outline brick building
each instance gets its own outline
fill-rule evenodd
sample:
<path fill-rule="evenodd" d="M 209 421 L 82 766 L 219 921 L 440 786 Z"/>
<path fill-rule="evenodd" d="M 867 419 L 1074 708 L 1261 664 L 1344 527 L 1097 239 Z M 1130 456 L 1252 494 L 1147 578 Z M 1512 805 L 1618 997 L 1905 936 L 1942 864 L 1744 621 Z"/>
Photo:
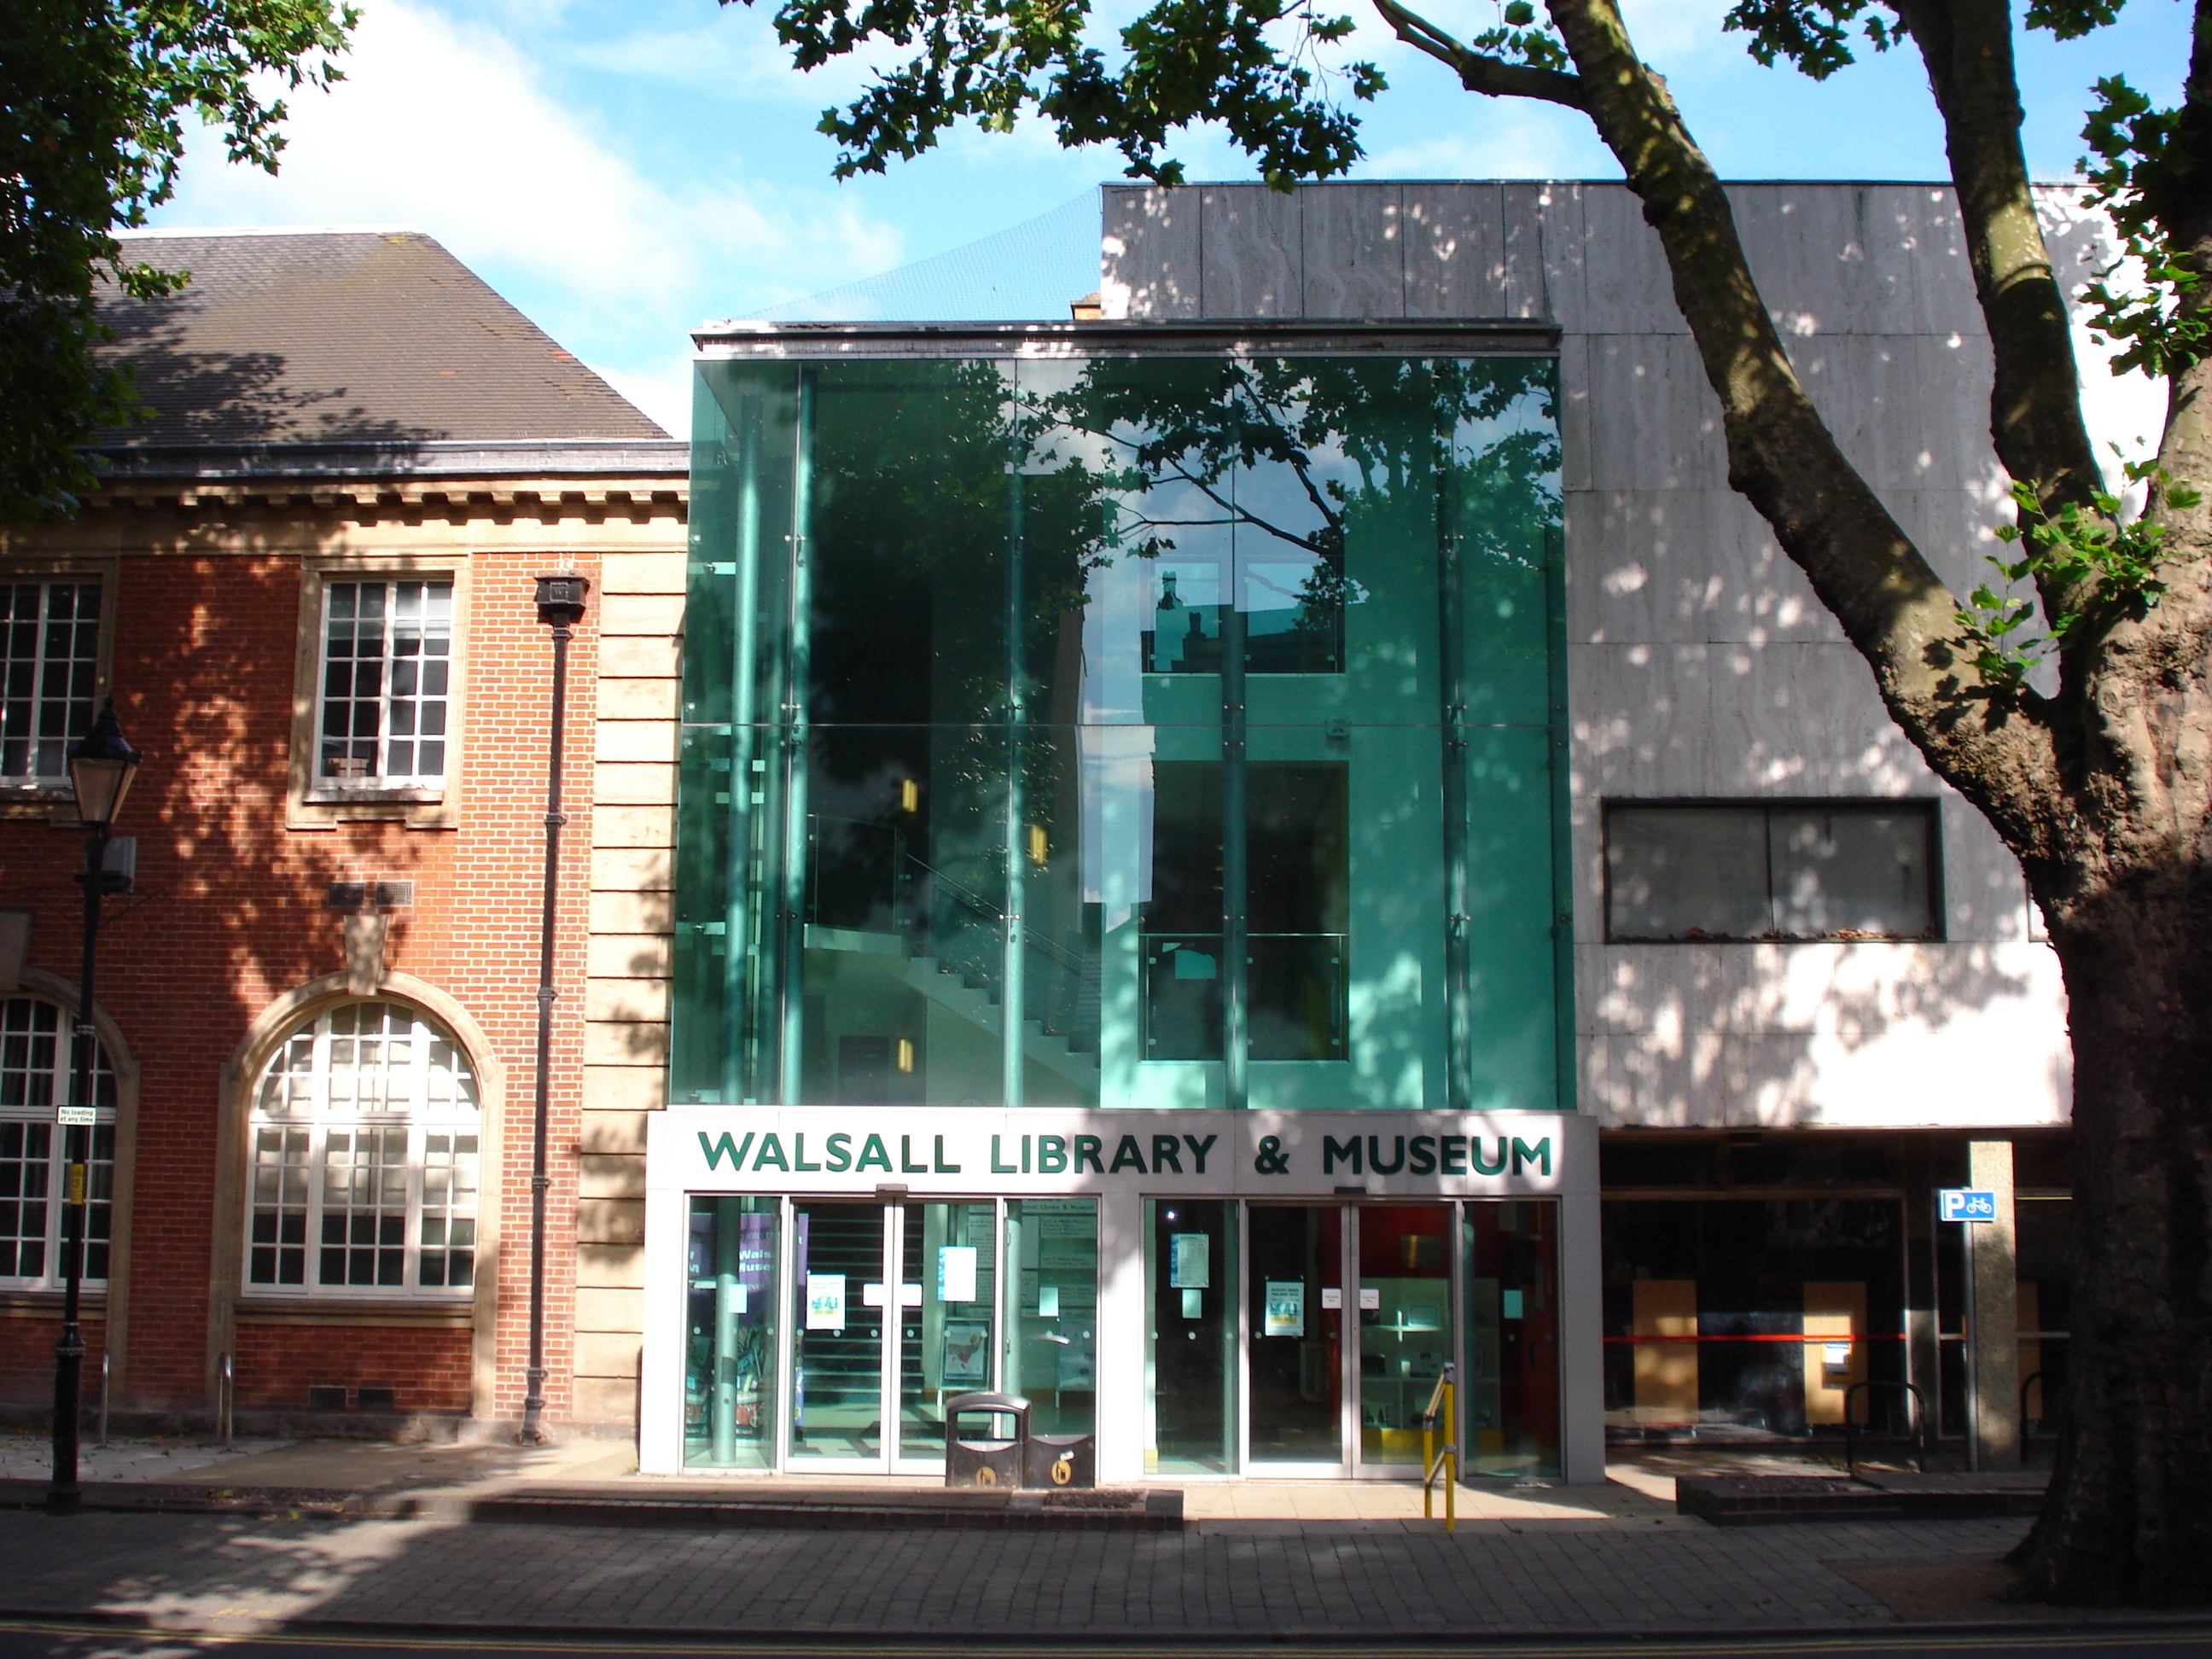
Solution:
<path fill-rule="evenodd" d="M 651 1068 L 652 961 L 624 957 L 612 985 L 623 1041 L 586 1038 L 587 929 L 595 904 L 627 915 L 665 884 L 670 768 L 624 745 L 625 720 L 671 718 L 687 490 L 683 447 L 423 235 L 313 231 L 142 238 L 132 252 L 193 278 L 179 297 L 108 308 L 152 416 L 107 445 L 106 481 L 74 523 L 0 529 L 6 667 L 0 786 L 0 1406 L 27 1417 L 49 1403 L 59 1295 L 59 1153 L 51 1107 L 66 1096 L 82 899 L 65 748 L 106 696 L 145 759 L 115 831 L 135 843 L 136 890 L 106 903 L 98 988 L 105 1055 L 87 1291 L 88 1392 L 106 1379 L 118 1422 L 206 1420 L 228 1364 L 240 1424 L 418 1432 L 518 1413 L 526 1344 L 530 1148 L 550 646 L 532 606 L 533 577 L 566 567 L 591 579 L 592 605 L 572 650 L 552 1097 L 548 1414 L 557 1421 L 629 1421 L 634 1413 L 635 1340 L 592 1335 L 636 1328 L 634 1207 L 591 1196 L 580 1115 L 586 1050 L 606 1065 L 609 1102 Z"/>

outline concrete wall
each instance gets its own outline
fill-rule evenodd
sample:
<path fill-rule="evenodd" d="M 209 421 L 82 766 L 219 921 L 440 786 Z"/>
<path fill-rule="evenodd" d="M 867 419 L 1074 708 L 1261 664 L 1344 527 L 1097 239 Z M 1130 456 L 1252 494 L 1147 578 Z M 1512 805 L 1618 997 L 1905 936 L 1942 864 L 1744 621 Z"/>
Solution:
<path fill-rule="evenodd" d="M 1975 811 L 1935 779 L 1880 706 L 1869 672 L 1759 518 L 1728 487 L 1717 409 L 1678 311 L 1659 244 L 1625 186 L 1607 184 L 1378 182 L 1305 187 L 1285 197 L 1255 185 L 1105 190 L 1101 293 L 1108 318 L 1544 319 L 1561 327 L 1580 1098 L 1604 1124 L 1664 1126 L 1996 1126 L 2063 1122 L 2069 1093 L 2063 994 L 2053 954 L 2040 942 L 2018 866 Z M 1784 184 L 1732 186 L 1739 228 L 1797 368 L 1844 447 L 1944 577 L 1962 592 L 1983 579 L 2008 487 L 1987 440 L 1990 361 L 1950 191 L 1927 185 Z M 1603 942 L 1600 806 L 1607 798 L 1904 797 L 1939 799 L 1947 937 L 1942 943 L 1611 945 Z M 2045 197 L 2055 252 L 2078 282 L 2099 231 L 2055 190 Z"/>

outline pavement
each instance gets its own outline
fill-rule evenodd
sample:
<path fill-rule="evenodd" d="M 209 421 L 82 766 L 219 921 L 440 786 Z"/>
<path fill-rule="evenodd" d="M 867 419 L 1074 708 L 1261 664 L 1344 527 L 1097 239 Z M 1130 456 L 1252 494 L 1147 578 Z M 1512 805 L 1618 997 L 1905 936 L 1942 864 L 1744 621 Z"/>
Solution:
<path fill-rule="evenodd" d="M 112 1620 L 155 1629 L 223 1633 L 332 1629 L 753 1638 L 778 1635 L 930 1640 L 1233 1639 L 1301 1641 L 1891 1632 L 2074 1622 L 2078 1613 L 2013 1601 L 2002 1556 L 2028 1528 L 2016 1517 L 1717 1528 L 1672 1509 L 1673 1470 L 1662 1459 L 1626 1463 L 1600 1488 L 1536 1485 L 1462 1490 L 1458 1532 L 1421 1520 L 1419 1489 L 1390 1484 L 1243 1481 L 1183 1484 L 1186 1526 L 1172 1533 L 854 1531 L 724 1527 L 683 1530 L 466 1520 L 470 1495 L 590 1488 L 630 1495 L 709 1490 L 696 1480 L 635 1476 L 627 1448 L 591 1442 L 545 1449 L 322 1442 L 231 1448 L 141 1442 L 87 1454 L 87 1479 L 205 1486 L 212 1494 L 291 1489 L 409 1494 L 420 1500 L 412 1518 L 297 1518 L 287 1514 L 0 1511 L 0 1616 Z M 43 1446 L 0 1437 L 0 1480 L 43 1477 Z M 838 1483 L 918 1492 L 931 1482 Z"/>

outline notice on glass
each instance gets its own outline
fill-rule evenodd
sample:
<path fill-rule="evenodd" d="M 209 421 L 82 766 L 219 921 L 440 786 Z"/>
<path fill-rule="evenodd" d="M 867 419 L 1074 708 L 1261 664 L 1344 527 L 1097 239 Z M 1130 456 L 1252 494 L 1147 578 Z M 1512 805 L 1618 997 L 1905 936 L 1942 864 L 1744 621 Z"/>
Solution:
<path fill-rule="evenodd" d="M 1058 1319 L 1060 1313 L 1060 1287 L 1055 1285 L 1045 1285 L 1039 1286 L 1036 1313 L 1041 1319 Z"/>
<path fill-rule="evenodd" d="M 806 1276 L 805 1328 L 811 1331 L 842 1332 L 846 1328 L 846 1275 L 840 1273 L 817 1273 L 810 1272 Z"/>
<path fill-rule="evenodd" d="M 1510 1320 L 1518 1320 L 1523 1317 L 1524 1292 L 1518 1289 L 1507 1289 L 1501 1292 L 1501 1318 Z"/>
<path fill-rule="evenodd" d="M 1381 1306 L 1379 1287 L 1362 1287 L 1358 1293 L 1358 1307 L 1363 1311 L 1378 1311 Z"/>
<path fill-rule="evenodd" d="M 977 1300 L 977 1248 L 973 1246 L 942 1246 L 938 1251 L 937 1297 L 939 1303 L 967 1303 Z"/>
<path fill-rule="evenodd" d="M 1343 1292 L 1340 1287 L 1323 1287 L 1321 1292 L 1321 1305 L 1323 1311 L 1341 1311 L 1343 1305 Z"/>
<path fill-rule="evenodd" d="M 1303 1337 L 1304 1334 L 1304 1283 L 1301 1280 L 1268 1280 L 1265 1284 L 1264 1333 L 1267 1337 Z"/>
<path fill-rule="evenodd" d="M 1170 1236 L 1170 1288 L 1186 1290 L 1210 1288 L 1210 1236 L 1203 1233 L 1177 1233 Z"/>
<path fill-rule="evenodd" d="M 1203 1301 L 1203 1290 L 1197 1288 L 1187 1288 L 1181 1291 L 1182 1316 L 1188 1320 L 1197 1320 L 1204 1317 Z"/>

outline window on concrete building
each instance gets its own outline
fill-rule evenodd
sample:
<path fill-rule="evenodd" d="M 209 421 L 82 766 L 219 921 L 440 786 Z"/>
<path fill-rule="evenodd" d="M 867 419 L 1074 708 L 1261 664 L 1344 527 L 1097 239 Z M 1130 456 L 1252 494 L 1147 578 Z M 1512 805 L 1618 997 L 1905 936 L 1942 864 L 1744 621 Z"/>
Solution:
<path fill-rule="evenodd" d="M 473 1285 L 481 1140 L 477 1089 L 466 1054 L 448 1032 L 411 1008 L 387 1001 L 336 1006 L 301 1027 L 280 1046 L 257 1089 L 252 1109 L 246 1282 L 249 1291 L 442 1295 Z"/>
<path fill-rule="evenodd" d="M 70 579 L 0 581 L 0 776 L 9 786 L 67 787 L 67 749 L 92 725 L 99 680 L 101 584 L 97 579 Z"/>
<path fill-rule="evenodd" d="M 1614 803 L 1605 813 L 1607 936 L 1618 941 L 1928 939 L 1940 936 L 1933 803 L 1887 801 L 1842 803 Z"/>
<path fill-rule="evenodd" d="M 15 996 L 0 1002 L 0 1285 L 13 1290 L 58 1288 L 63 1283 L 66 1143 L 56 1121 L 56 1106 L 70 1102 L 73 1083 L 73 1012 L 45 1000 Z M 115 1081 L 104 1051 L 94 1057 L 94 1097 L 99 1120 L 92 1130 L 87 1188 L 84 1279 L 103 1282 L 108 1275 L 113 1184 Z"/>
<path fill-rule="evenodd" d="M 331 580 L 325 586 L 315 779 L 317 789 L 441 787 L 447 775 L 453 632 L 453 585 L 449 580 Z"/>

